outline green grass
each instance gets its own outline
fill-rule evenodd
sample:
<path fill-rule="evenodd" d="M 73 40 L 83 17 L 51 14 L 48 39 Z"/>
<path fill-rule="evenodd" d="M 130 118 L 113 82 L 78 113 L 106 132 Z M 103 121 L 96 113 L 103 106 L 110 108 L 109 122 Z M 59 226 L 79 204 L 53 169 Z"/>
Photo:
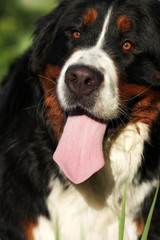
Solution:
<path fill-rule="evenodd" d="M 124 231 L 125 221 L 125 211 L 126 197 L 126 184 L 124 187 L 124 193 L 122 202 L 122 206 L 121 215 L 119 223 L 119 240 L 123 240 Z"/>
<path fill-rule="evenodd" d="M 14 60 L 15 58 L 19 56 L 31 45 L 32 41 L 32 34 L 34 30 L 34 26 L 36 21 L 39 17 L 52 10 L 57 4 L 57 0 L 18 0 L 6 0 L 2 2 L 4 3 L 0 3 L 0 81 L 7 72 L 10 65 Z"/>
<path fill-rule="evenodd" d="M 55 234 L 56 236 L 56 240 L 60 240 L 60 236 L 59 225 L 58 216 L 56 219 L 56 230 Z"/>
<path fill-rule="evenodd" d="M 158 182 L 156 191 L 153 201 L 153 202 L 148 216 L 144 230 L 142 235 L 141 240 L 147 240 L 149 230 L 152 217 L 154 209 L 156 202 L 159 189 L 160 181 L 159 183 L 159 179 Z"/>
<path fill-rule="evenodd" d="M 142 240 L 147 240 L 149 230 L 151 221 L 155 206 L 159 190 L 160 185 L 159 178 L 158 181 L 157 186 L 155 194 L 150 210 L 146 223 L 144 229 L 141 239 Z M 119 240 L 123 240 L 124 231 L 125 219 L 125 211 L 126 195 L 126 185 L 124 188 L 124 193 L 123 197 L 122 206 L 121 215 L 119 225 Z"/>

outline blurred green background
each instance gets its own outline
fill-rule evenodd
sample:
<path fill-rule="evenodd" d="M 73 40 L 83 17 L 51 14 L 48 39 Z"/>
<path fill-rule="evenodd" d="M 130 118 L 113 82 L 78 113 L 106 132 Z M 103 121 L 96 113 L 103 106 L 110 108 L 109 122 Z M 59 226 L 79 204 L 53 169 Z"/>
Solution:
<path fill-rule="evenodd" d="M 32 34 L 34 30 L 34 24 L 37 19 L 41 16 L 50 11 L 56 6 L 58 0 L 5 0 L 0 2 L 0 81 L 6 73 L 11 62 L 27 48 L 32 42 Z"/>

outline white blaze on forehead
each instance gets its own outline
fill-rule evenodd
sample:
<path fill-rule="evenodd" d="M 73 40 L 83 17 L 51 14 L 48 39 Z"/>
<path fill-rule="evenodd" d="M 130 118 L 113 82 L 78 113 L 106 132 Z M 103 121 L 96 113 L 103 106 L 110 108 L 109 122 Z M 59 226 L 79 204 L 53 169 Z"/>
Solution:
<path fill-rule="evenodd" d="M 97 41 L 96 40 L 95 46 L 88 48 L 84 48 L 79 49 L 71 55 L 71 56 L 66 62 L 61 71 L 58 82 L 58 94 L 60 102 L 62 106 L 65 110 L 69 110 L 78 106 L 71 100 L 70 102 L 70 96 L 71 94 L 65 83 L 65 75 L 68 68 L 74 65 L 78 65 L 87 66 L 96 69 L 102 73 L 104 77 L 104 81 L 103 82 L 95 94 L 95 103 L 93 109 L 87 109 L 90 113 L 97 117 L 105 119 L 112 118 L 116 117 L 118 110 L 119 103 L 118 98 L 118 88 L 117 83 L 118 79 L 117 74 L 117 70 L 113 60 L 103 49 L 103 45 L 105 42 L 105 35 L 106 37 L 111 15 L 112 8 L 110 8 L 104 20 L 104 24 L 103 25 Z M 85 106 L 79 106 L 85 109 Z"/>
<path fill-rule="evenodd" d="M 105 35 L 107 31 L 110 20 L 111 13 L 111 9 L 110 8 L 105 19 L 103 26 L 102 31 L 96 45 L 97 48 L 102 48 L 103 46 Z"/>

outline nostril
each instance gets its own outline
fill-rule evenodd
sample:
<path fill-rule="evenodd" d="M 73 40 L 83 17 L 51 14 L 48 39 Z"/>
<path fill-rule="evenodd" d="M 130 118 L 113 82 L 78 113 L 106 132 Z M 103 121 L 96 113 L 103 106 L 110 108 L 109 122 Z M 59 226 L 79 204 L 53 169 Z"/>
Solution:
<path fill-rule="evenodd" d="M 85 84 L 89 85 L 88 86 L 92 85 L 91 78 L 87 78 L 85 81 Z"/>
<path fill-rule="evenodd" d="M 65 81 L 68 82 L 66 81 L 75 82 L 77 81 L 77 77 L 76 74 L 73 73 L 67 70 L 66 74 L 65 75 Z"/>
<path fill-rule="evenodd" d="M 68 79 L 68 81 L 73 82 L 77 82 L 78 81 L 76 76 L 71 77 L 73 78 Z"/>
<path fill-rule="evenodd" d="M 77 80 L 77 75 L 73 73 L 72 72 L 73 80 Z"/>
<path fill-rule="evenodd" d="M 94 77 L 91 78 L 87 78 L 85 81 L 85 84 L 89 86 L 99 86 L 101 82 L 99 81 L 100 80 Z"/>

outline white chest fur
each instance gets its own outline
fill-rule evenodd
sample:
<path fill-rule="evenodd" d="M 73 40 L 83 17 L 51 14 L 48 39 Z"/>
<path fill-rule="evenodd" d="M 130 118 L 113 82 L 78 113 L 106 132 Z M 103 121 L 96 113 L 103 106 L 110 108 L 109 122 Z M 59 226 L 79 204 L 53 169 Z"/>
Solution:
<path fill-rule="evenodd" d="M 149 137 L 148 127 L 142 123 L 138 123 L 135 125 L 128 125 L 120 133 L 113 137 L 111 144 L 107 143 L 108 146 L 104 148 L 109 150 L 105 153 L 106 159 L 106 166 L 94 176 L 83 184 L 77 186 L 71 185 L 68 189 L 64 190 L 63 186 L 58 179 L 53 181 L 50 186 L 52 190 L 47 200 L 47 203 L 50 214 L 50 221 L 40 216 L 38 225 L 34 232 L 34 239 L 39 240 L 44 239 L 48 240 L 55 239 L 56 226 L 58 222 L 58 228 L 61 240 L 105 240 L 118 239 L 118 222 L 121 206 L 121 202 L 123 194 L 124 184 L 127 184 L 127 199 L 126 210 L 125 233 L 124 240 L 137 240 L 138 236 L 135 223 L 134 222 L 136 214 L 140 209 L 140 206 L 147 194 L 151 191 L 152 187 L 156 185 L 156 181 L 149 183 L 146 182 L 140 185 L 136 184 L 136 180 L 135 178 L 137 171 L 141 164 L 143 152 L 144 141 L 148 141 Z"/>

